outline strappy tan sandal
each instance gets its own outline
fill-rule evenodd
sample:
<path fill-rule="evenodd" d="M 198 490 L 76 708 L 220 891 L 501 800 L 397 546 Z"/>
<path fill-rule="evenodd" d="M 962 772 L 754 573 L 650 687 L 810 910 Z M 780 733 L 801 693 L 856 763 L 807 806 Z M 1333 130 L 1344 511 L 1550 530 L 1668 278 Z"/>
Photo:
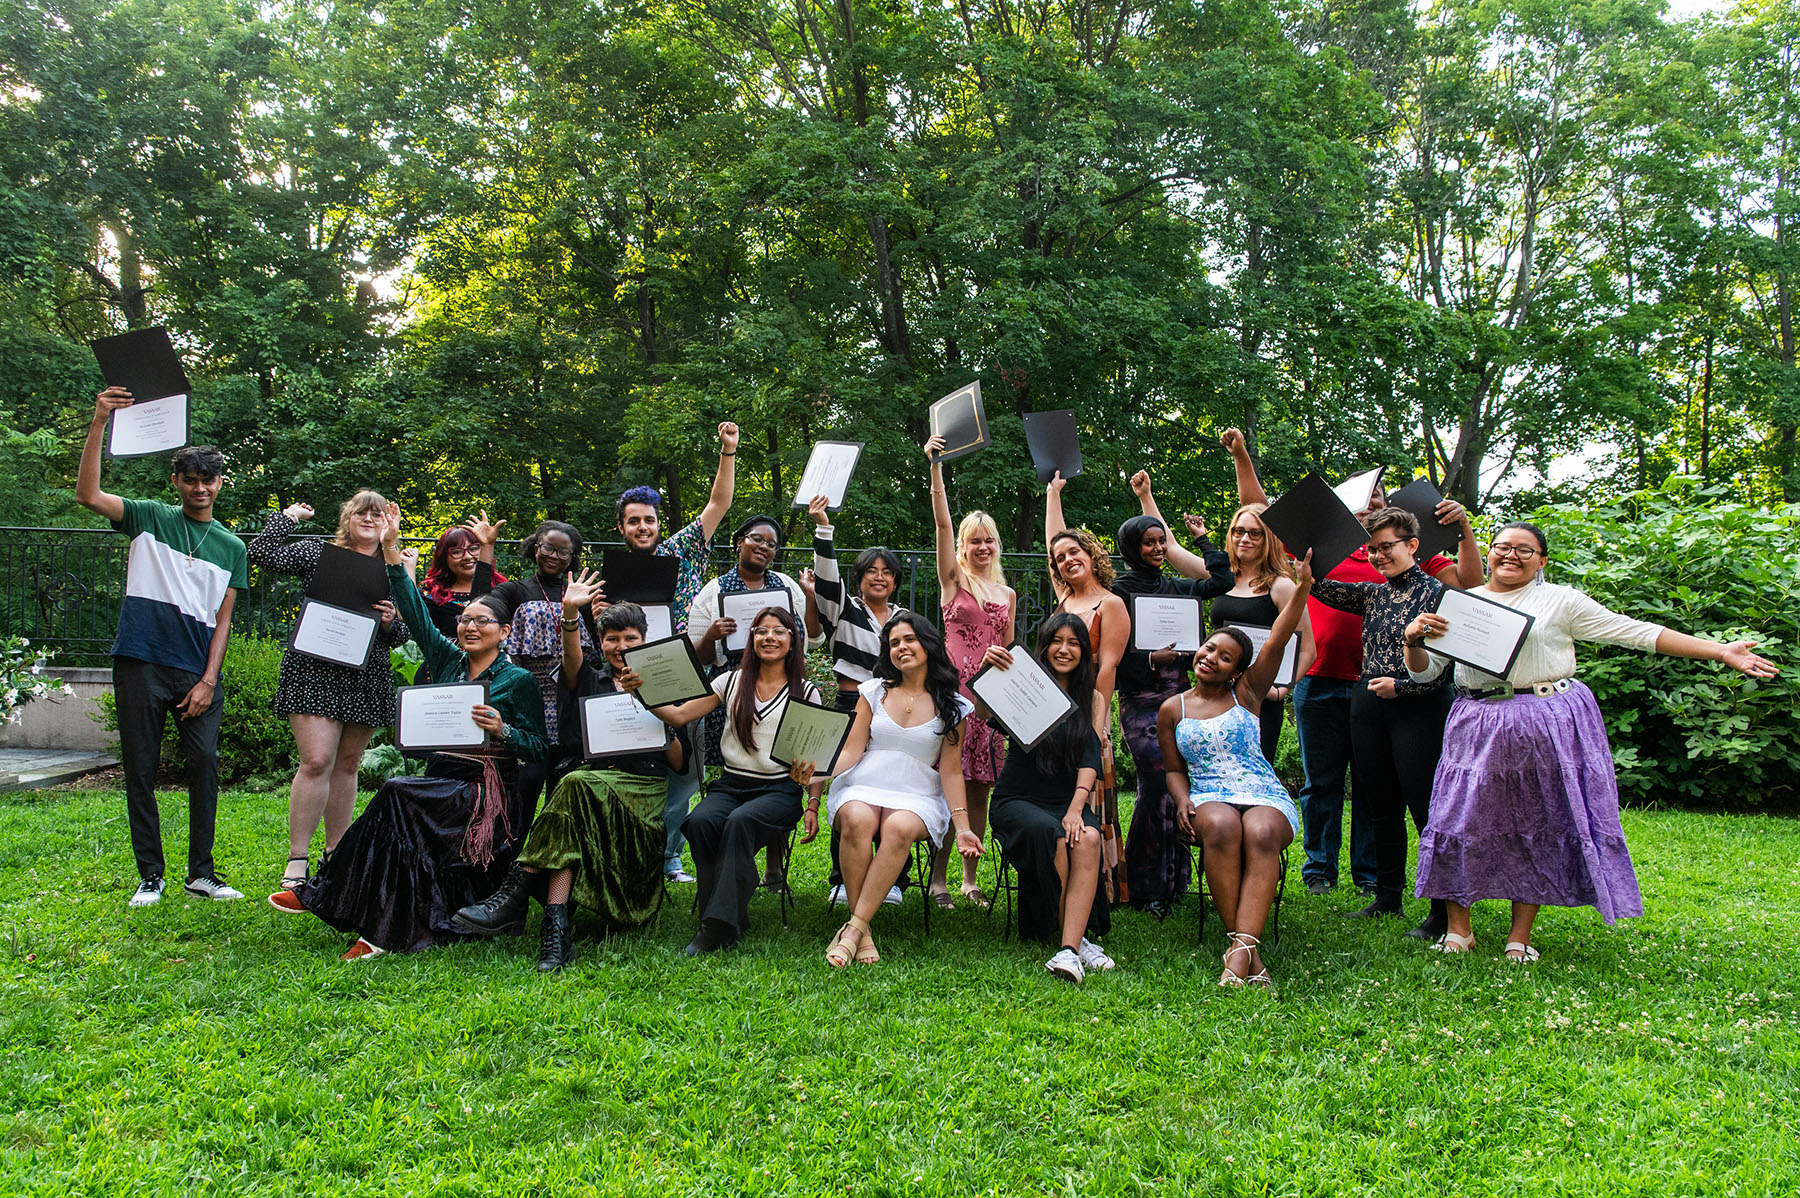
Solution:
<path fill-rule="evenodd" d="M 1527 964 L 1539 962 L 1541 954 L 1535 947 L 1526 942 L 1514 941 L 1508 941 L 1504 947 L 1504 954 L 1507 960 L 1520 964 Z"/>
<path fill-rule="evenodd" d="M 844 968 L 857 956 L 860 944 L 864 938 L 864 933 L 848 920 L 839 930 L 826 950 L 825 957 L 827 961 L 833 968 L 840 969 Z"/>
<path fill-rule="evenodd" d="M 1224 969 L 1218 983 L 1222 987 L 1235 987 L 1244 985 L 1248 979 L 1231 972 L 1230 967 L 1232 955 L 1238 952 L 1251 953 L 1260 943 L 1257 938 L 1246 933 L 1232 931 L 1227 933 L 1227 939 L 1231 942 L 1222 955 L 1222 964 Z"/>
<path fill-rule="evenodd" d="M 1454 954 L 1468 953 L 1475 945 L 1477 940 L 1473 934 L 1465 936 L 1453 932 L 1447 931 L 1428 947 L 1433 951 Z"/>
<path fill-rule="evenodd" d="M 857 964 L 867 965 L 878 963 L 881 958 L 871 933 L 865 933 L 862 942 L 855 954 L 854 959 Z"/>

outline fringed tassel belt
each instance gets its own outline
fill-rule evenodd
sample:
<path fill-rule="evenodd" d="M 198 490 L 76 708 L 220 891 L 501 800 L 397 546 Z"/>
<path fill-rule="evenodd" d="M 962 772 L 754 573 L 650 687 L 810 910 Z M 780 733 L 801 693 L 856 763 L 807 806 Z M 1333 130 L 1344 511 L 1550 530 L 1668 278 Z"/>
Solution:
<path fill-rule="evenodd" d="M 499 824 L 507 841 L 512 837 L 505 787 L 492 756 L 451 753 L 442 755 L 481 765 L 482 773 L 480 781 L 475 783 L 476 791 L 471 819 L 465 834 L 462 850 L 463 857 L 476 866 L 486 867 L 494 860 L 495 824 Z"/>

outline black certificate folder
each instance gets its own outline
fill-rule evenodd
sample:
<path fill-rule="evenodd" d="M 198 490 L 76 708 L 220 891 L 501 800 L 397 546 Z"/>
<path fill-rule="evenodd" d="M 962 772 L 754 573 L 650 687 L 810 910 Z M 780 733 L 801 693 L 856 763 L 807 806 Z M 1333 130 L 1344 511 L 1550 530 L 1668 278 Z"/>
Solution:
<path fill-rule="evenodd" d="M 671 555 L 660 556 L 650 553 L 616 549 L 605 549 L 602 560 L 602 580 L 608 602 L 671 603 L 675 596 L 680 559 Z"/>
<path fill-rule="evenodd" d="M 1366 529 L 1328 484 L 1317 473 L 1307 475 L 1262 512 L 1262 522 L 1282 540 L 1288 552 L 1296 558 L 1303 557 L 1308 550 L 1313 550 L 1312 570 L 1315 577 L 1322 578 L 1368 541 Z"/>
<path fill-rule="evenodd" d="M 165 329 L 160 326 L 97 339 L 90 344 L 107 385 L 125 388 L 138 401 L 153 400 L 192 393 L 189 379 Z"/>
<path fill-rule="evenodd" d="M 986 448 L 991 444 L 980 385 L 977 380 L 932 404 L 930 411 L 930 430 L 933 435 L 944 437 L 945 445 L 938 457 L 939 462 L 951 461 Z"/>

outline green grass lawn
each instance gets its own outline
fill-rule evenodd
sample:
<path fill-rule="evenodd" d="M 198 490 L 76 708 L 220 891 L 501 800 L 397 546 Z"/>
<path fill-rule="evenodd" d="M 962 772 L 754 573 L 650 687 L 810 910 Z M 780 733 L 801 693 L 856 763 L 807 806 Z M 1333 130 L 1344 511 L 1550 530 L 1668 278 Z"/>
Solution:
<path fill-rule="evenodd" d="M 1788 819 L 1632 813 L 1626 819 L 1649 915 L 1606 929 L 1592 911 L 1546 911 L 1536 937 L 1545 960 L 1525 969 L 1500 960 L 1504 907 L 1477 908 L 1475 954 L 1445 959 L 1400 936 L 1401 924 L 1340 920 L 1356 896 L 1288 891 L 1271 993 L 1217 990 L 1218 927 L 1198 950 L 1192 899 L 1167 923 L 1124 912 L 1107 944 L 1122 967 L 1077 989 L 1048 977 L 1039 948 L 1001 941 L 999 920 L 961 909 L 921 933 L 917 896 L 877 921 L 884 963 L 835 973 L 824 962 L 823 841 L 803 850 L 795 871 L 800 905 L 785 930 L 772 897 L 757 898 L 751 935 L 739 950 L 692 962 L 678 953 L 694 929 L 683 887 L 653 927 L 600 944 L 578 919 L 581 961 L 561 977 L 535 974 L 536 936 L 353 964 L 336 961 L 347 940 L 310 917 L 283 917 L 262 903 L 284 855 L 285 796 L 231 794 L 220 809 L 219 866 L 253 901 L 210 906 L 174 890 L 157 909 L 126 911 L 133 875 L 122 795 L 75 791 L 0 795 L 1 1108 L 6 1113 L 0 1189 L 9 1194 L 625 1193 L 630 1194 L 1622 1194 L 1791 1195 L 1800 1190 L 1797 864 L 1800 824 Z M 185 811 L 178 796 L 164 796 L 171 861 L 184 856 Z"/>

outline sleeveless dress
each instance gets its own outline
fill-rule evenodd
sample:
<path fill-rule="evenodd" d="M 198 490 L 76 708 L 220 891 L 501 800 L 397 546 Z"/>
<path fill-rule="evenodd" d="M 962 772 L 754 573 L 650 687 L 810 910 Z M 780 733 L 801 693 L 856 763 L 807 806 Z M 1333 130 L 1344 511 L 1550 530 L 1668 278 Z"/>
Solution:
<path fill-rule="evenodd" d="M 961 694 L 972 702 L 974 697 L 968 689 L 968 682 L 980 668 L 987 648 L 1000 644 L 1008 622 L 1008 604 L 992 602 L 978 603 L 968 588 L 959 586 L 953 598 L 942 606 L 946 648 L 959 673 Z M 966 780 L 991 784 L 998 778 L 1003 760 L 1003 741 L 986 721 L 971 716 L 963 722 L 963 773 Z"/>
<path fill-rule="evenodd" d="M 902 727 L 889 716 L 881 699 L 887 686 L 879 677 L 861 683 L 857 690 L 873 709 L 868 746 L 861 760 L 832 784 L 827 805 L 828 818 L 835 824 L 838 810 L 847 801 L 858 801 L 877 808 L 908 811 L 922 818 L 934 848 L 942 843 L 950 825 L 950 814 L 936 766 L 942 747 L 941 721 L 933 719 L 912 727 Z M 962 713 L 960 735 L 966 736 L 973 704 L 959 693 L 958 703 Z"/>
<path fill-rule="evenodd" d="M 1213 598 L 1210 609 L 1211 627 L 1214 632 L 1227 626 L 1241 624 L 1271 629 L 1279 615 L 1279 608 L 1269 593 L 1245 597 L 1228 593 Z M 1260 717 L 1262 752 L 1271 763 L 1275 760 L 1280 740 L 1286 704 L 1265 698 Z"/>
<path fill-rule="evenodd" d="M 1206 719 L 1189 717 L 1184 714 L 1175 729 L 1176 746 L 1188 766 L 1191 807 L 1206 802 L 1223 802 L 1237 807 L 1266 806 L 1280 810 L 1297 836 L 1301 827 L 1297 807 L 1261 751 L 1259 720 L 1235 702 L 1227 711 Z"/>

